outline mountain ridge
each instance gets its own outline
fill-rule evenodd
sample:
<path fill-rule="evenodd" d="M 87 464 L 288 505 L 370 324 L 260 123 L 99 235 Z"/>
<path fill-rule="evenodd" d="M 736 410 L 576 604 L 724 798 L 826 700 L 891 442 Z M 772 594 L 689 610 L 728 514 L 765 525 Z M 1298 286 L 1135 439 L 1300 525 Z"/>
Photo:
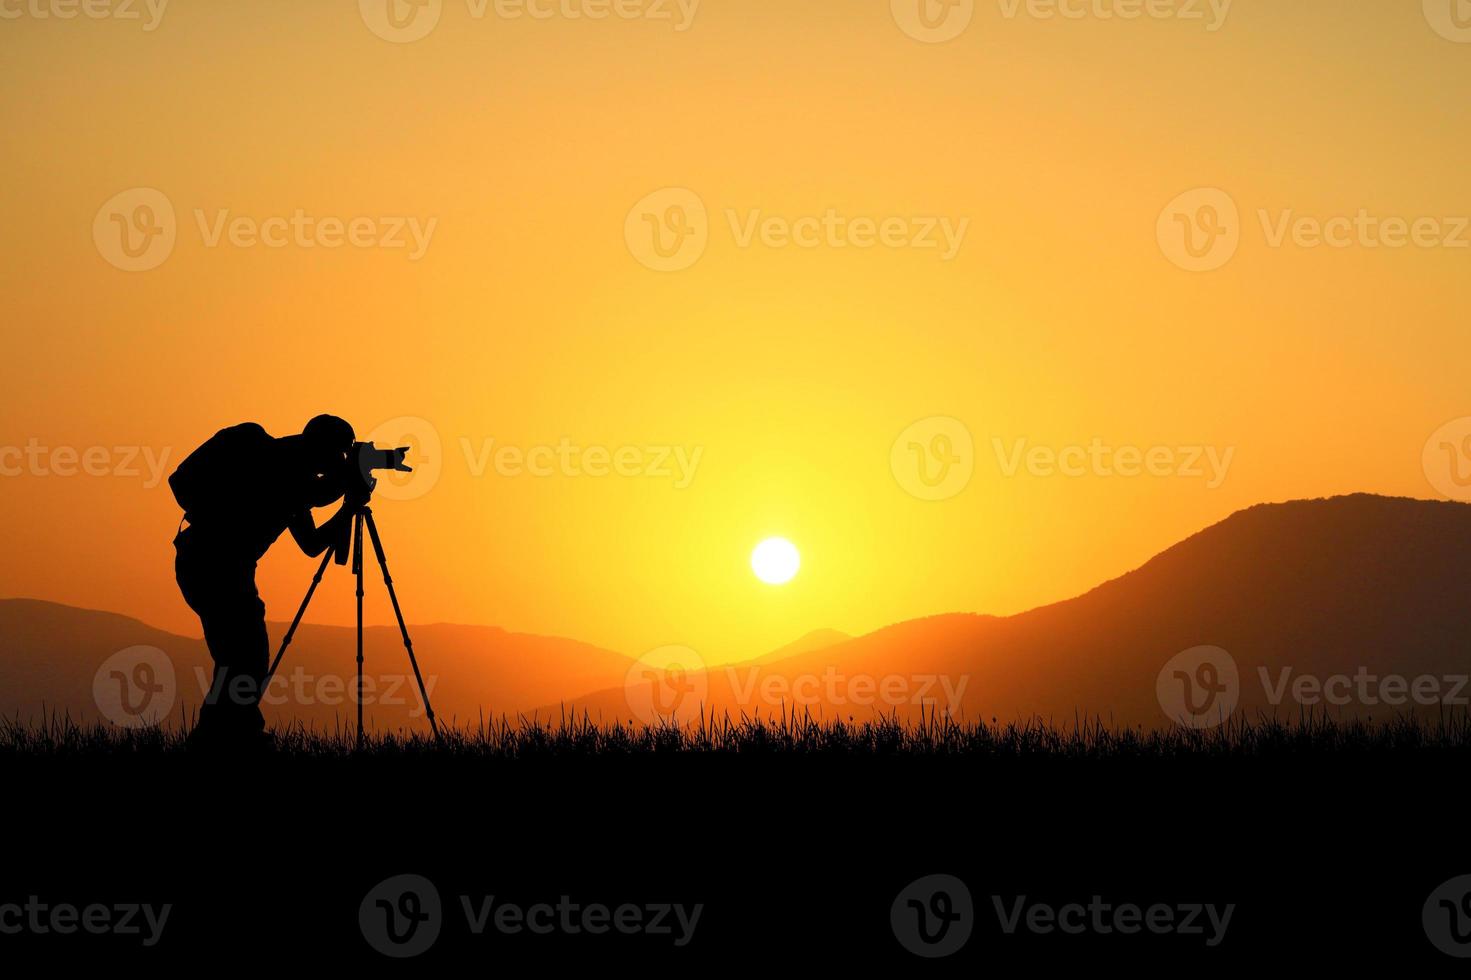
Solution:
<path fill-rule="evenodd" d="M 1238 670 L 1241 710 L 1292 710 L 1319 704 L 1284 703 L 1272 681 L 1284 668 L 1322 680 L 1364 669 L 1424 675 L 1467 668 L 1467 639 L 1461 623 L 1471 604 L 1471 504 L 1359 493 L 1255 505 L 1242 509 L 1165 549 L 1141 565 L 1078 595 L 1007 616 L 952 612 L 895 623 L 832 647 L 769 665 L 734 665 L 693 674 L 693 695 L 707 710 L 737 716 L 755 711 L 810 710 L 823 716 L 916 715 L 935 706 L 917 693 L 927 678 L 949 679 L 961 694 L 941 704 L 958 716 L 974 718 L 1105 717 L 1133 725 L 1168 722 L 1158 689 L 1159 675 L 1172 656 L 1209 645 L 1225 650 Z M 627 716 L 627 692 L 607 690 L 564 704 L 569 710 L 613 717 Z M 866 698 L 854 692 L 859 680 L 871 688 L 898 672 L 900 697 Z M 845 673 L 849 687 L 804 700 L 796 686 L 820 687 L 837 669 Z M 1387 706 L 1383 702 L 1327 705 L 1335 710 L 1370 715 Z M 751 698 L 768 683 L 773 695 Z M 767 673 L 742 678 L 741 670 Z"/>

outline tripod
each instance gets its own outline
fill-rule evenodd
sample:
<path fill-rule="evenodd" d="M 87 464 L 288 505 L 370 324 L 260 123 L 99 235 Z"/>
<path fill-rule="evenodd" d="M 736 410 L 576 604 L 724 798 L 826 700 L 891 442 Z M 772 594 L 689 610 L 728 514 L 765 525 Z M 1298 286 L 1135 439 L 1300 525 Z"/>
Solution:
<path fill-rule="evenodd" d="M 356 579 L 357 626 L 356 646 L 357 749 L 361 750 L 364 745 L 363 704 L 363 665 L 364 529 L 368 533 L 379 565 L 434 737 L 438 742 L 442 738 L 419 667 L 391 577 L 381 539 L 370 508 L 364 505 L 353 515 L 352 572 Z M 263 699 L 268 686 L 287 650 L 330 561 L 337 553 L 337 549 L 329 547 L 323 557 L 298 610 L 260 686 L 259 697 Z"/>

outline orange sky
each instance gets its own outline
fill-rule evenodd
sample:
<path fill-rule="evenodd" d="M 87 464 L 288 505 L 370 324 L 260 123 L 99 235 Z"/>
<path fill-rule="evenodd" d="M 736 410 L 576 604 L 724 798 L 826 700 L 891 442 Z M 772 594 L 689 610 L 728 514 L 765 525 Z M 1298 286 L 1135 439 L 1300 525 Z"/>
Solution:
<path fill-rule="evenodd" d="M 45 0 L 0 0 L 0 82 L 5 85 L 0 282 L 4 311 L 0 591 L 126 612 L 172 630 L 199 631 L 172 584 L 170 541 L 179 511 L 148 463 L 172 465 L 218 427 L 251 418 L 284 435 L 321 410 L 414 439 L 421 474 L 377 507 L 409 620 L 475 622 L 574 637 L 634 654 L 669 643 L 691 646 L 713 661 L 768 650 L 820 626 L 856 632 L 939 611 L 1010 612 L 1083 591 L 1244 505 L 1357 490 L 1434 497 L 1421 459 L 1427 440 L 1446 421 L 1471 415 L 1465 313 L 1471 300 L 1468 159 L 1471 39 L 1413 4 L 1237 0 L 1224 17 L 1106 18 L 1128 2 L 1073 4 L 1082 18 L 1039 17 L 1009 2 L 976 2 L 969 25 L 943 44 L 907 36 L 886 0 L 726 0 L 619 7 L 673 16 L 513 18 L 462 0 L 423 8 L 439 18 L 420 40 L 398 40 L 374 4 L 166 4 L 157 20 L 44 16 Z M 262 565 L 260 583 L 273 619 L 290 617 L 312 567 L 283 541 Z M 164 200 L 173 248 L 129 272 L 117 222 Z M 1211 224 L 1197 205 L 1229 201 L 1238 214 L 1217 214 L 1237 251 L 1190 259 L 1171 201 L 1199 187 L 1183 220 L 1196 231 Z M 803 570 L 782 588 L 758 583 L 746 562 L 754 543 L 776 533 L 797 542 Z M 919 480 L 910 443 L 958 460 L 950 486 Z M 312 618 L 350 622 L 352 590 L 338 571 Z M 683 224 L 696 233 L 664 260 L 639 232 Z M 1120 475 L 1108 459 L 1156 448 L 1154 474 Z M 1298 216 L 1333 224 L 1345 247 L 1318 246 Z M 1389 248 L 1381 237 L 1424 218 L 1419 243 Z M 1038 450 L 1061 453 L 1072 475 L 1050 472 Z M 597 11 L 599 0 L 567 0 L 559 10 Z M 390 612 L 376 589 L 368 608 L 380 623 Z"/>

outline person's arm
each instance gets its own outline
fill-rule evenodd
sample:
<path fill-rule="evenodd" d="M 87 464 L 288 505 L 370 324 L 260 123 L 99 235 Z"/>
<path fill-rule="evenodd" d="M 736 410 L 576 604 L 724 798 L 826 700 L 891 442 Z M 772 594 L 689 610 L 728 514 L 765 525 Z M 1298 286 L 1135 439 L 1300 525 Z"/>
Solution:
<path fill-rule="evenodd" d="M 303 495 L 307 505 L 314 508 L 326 507 L 345 496 L 350 488 L 345 473 L 316 476 L 309 479 Z"/>
<path fill-rule="evenodd" d="M 316 526 L 310 510 L 303 510 L 294 516 L 288 525 L 288 529 L 296 543 L 307 556 L 316 557 L 320 555 L 340 539 L 343 525 L 351 519 L 356 509 L 345 500 L 341 508 L 327 521 L 320 526 Z"/>

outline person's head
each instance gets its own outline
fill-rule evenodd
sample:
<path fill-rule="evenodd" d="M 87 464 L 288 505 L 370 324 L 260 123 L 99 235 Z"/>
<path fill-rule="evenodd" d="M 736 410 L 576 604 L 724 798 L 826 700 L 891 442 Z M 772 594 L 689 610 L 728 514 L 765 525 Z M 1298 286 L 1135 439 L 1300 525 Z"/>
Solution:
<path fill-rule="evenodd" d="M 314 473 L 330 473 L 341 467 L 346 460 L 355 440 L 355 433 L 350 424 L 339 417 L 323 414 L 315 417 L 306 424 L 302 434 L 307 461 Z"/>

